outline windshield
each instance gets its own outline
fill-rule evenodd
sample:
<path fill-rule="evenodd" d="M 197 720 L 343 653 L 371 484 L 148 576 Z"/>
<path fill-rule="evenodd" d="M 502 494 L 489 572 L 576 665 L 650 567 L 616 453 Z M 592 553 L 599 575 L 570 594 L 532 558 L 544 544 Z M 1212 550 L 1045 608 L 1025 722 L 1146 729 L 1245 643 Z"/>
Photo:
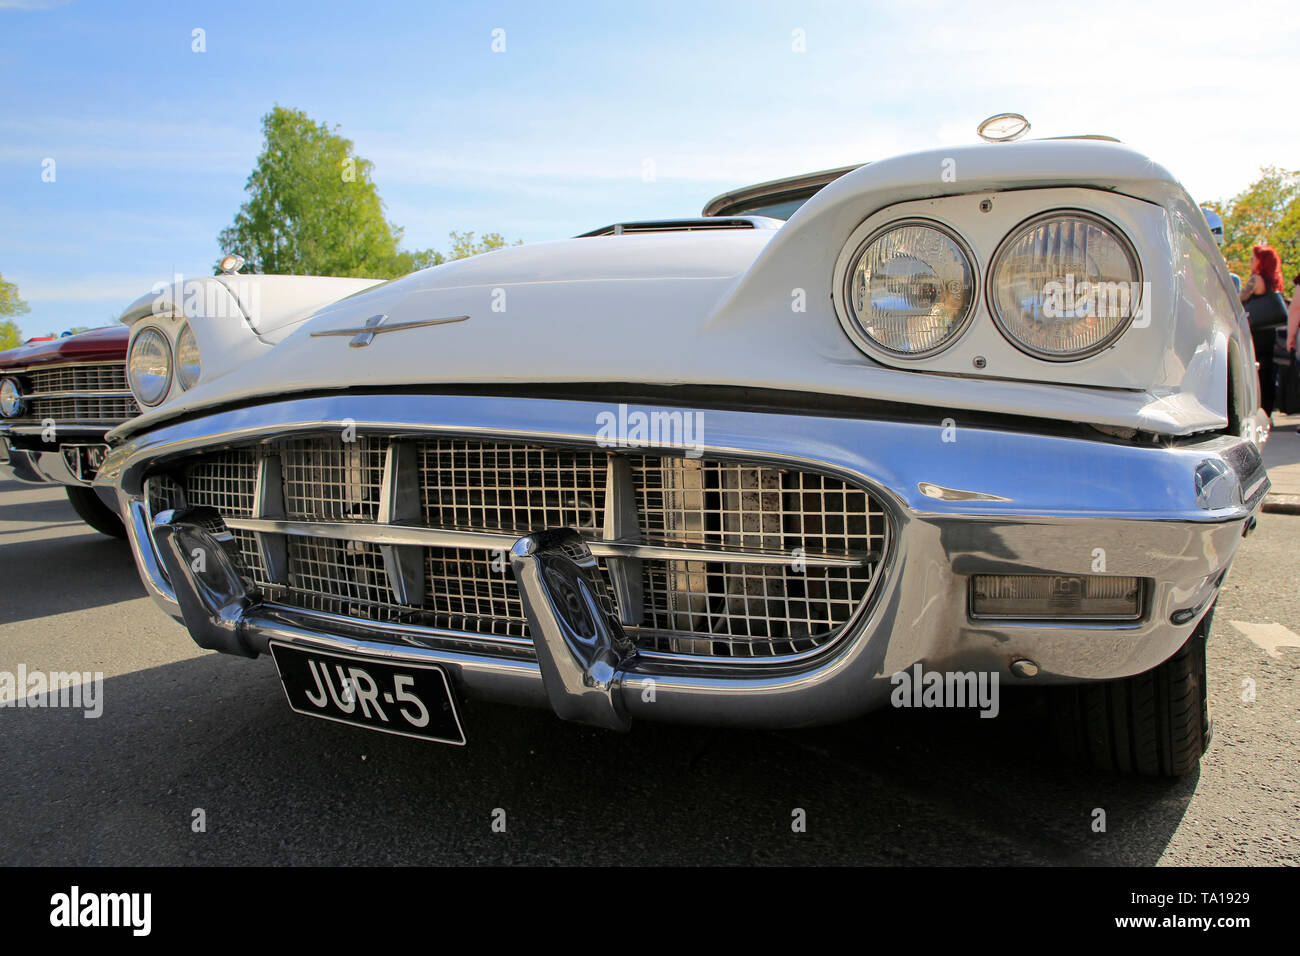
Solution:
<path fill-rule="evenodd" d="M 859 167 L 854 165 L 762 183 L 725 193 L 707 203 L 702 213 L 705 217 L 728 216 L 764 216 L 784 221 L 790 218 L 805 202 L 828 184 Z"/>
<path fill-rule="evenodd" d="M 773 202 L 770 197 L 760 198 L 747 203 L 740 203 L 728 208 L 723 215 L 733 216 L 748 215 L 769 217 L 782 220 L 786 220 L 819 189 L 814 189 L 794 198 Z"/>

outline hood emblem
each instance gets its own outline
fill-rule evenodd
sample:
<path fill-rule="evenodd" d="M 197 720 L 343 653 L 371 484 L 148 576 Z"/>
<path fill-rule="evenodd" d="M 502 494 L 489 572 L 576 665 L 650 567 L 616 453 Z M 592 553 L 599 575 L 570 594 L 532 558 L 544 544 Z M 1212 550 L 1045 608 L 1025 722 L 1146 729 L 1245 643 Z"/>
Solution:
<path fill-rule="evenodd" d="M 316 331 L 310 333 L 311 337 L 344 336 L 354 336 L 349 343 L 350 348 L 359 348 L 368 346 L 377 334 L 461 322 L 469 319 L 468 315 L 402 322 L 386 325 L 382 324 L 388 319 L 387 314 L 377 314 L 366 319 L 361 327 L 346 328 Z"/>

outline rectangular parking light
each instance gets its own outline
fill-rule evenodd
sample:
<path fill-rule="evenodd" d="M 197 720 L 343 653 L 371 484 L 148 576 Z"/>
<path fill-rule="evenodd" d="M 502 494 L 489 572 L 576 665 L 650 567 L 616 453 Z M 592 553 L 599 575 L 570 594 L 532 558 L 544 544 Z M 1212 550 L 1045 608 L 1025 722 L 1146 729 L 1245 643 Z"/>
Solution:
<path fill-rule="evenodd" d="M 1140 618 L 1142 611 L 1142 579 L 1129 576 L 1037 574 L 1015 574 L 1011 575 L 973 575 L 970 586 L 971 617 L 1019 620 L 1043 620 L 1134 621 Z"/>

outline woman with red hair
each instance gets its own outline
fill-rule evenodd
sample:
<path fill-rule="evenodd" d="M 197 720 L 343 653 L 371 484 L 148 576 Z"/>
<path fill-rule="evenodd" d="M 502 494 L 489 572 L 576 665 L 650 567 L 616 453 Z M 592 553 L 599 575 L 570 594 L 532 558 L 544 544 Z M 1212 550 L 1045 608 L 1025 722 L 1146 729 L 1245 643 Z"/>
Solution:
<path fill-rule="evenodd" d="M 1260 403 L 1265 412 L 1271 416 L 1275 400 L 1273 351 L 1277 328 L 1287 325 L 1287 305 L 1282 295 L 1283 283 L 1279 257 L 1271 245 L 1254 245 L 1250 276 L 1242 285 L 1240 297 L 1249 318 L 1256 358 L 1259 368 Z"/>

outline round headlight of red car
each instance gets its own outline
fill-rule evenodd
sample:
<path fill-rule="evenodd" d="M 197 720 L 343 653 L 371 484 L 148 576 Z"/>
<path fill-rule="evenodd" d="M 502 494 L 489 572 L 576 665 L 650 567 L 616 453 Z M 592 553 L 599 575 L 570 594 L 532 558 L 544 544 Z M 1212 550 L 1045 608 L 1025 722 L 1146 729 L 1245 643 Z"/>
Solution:
<path fill-rule="evenodd" d="M 20 387 L 15 379 L 7 378 L 0 382 L 0 416 L 7 418 L 17 417 L 24 412 L 24 402 Z"/>

